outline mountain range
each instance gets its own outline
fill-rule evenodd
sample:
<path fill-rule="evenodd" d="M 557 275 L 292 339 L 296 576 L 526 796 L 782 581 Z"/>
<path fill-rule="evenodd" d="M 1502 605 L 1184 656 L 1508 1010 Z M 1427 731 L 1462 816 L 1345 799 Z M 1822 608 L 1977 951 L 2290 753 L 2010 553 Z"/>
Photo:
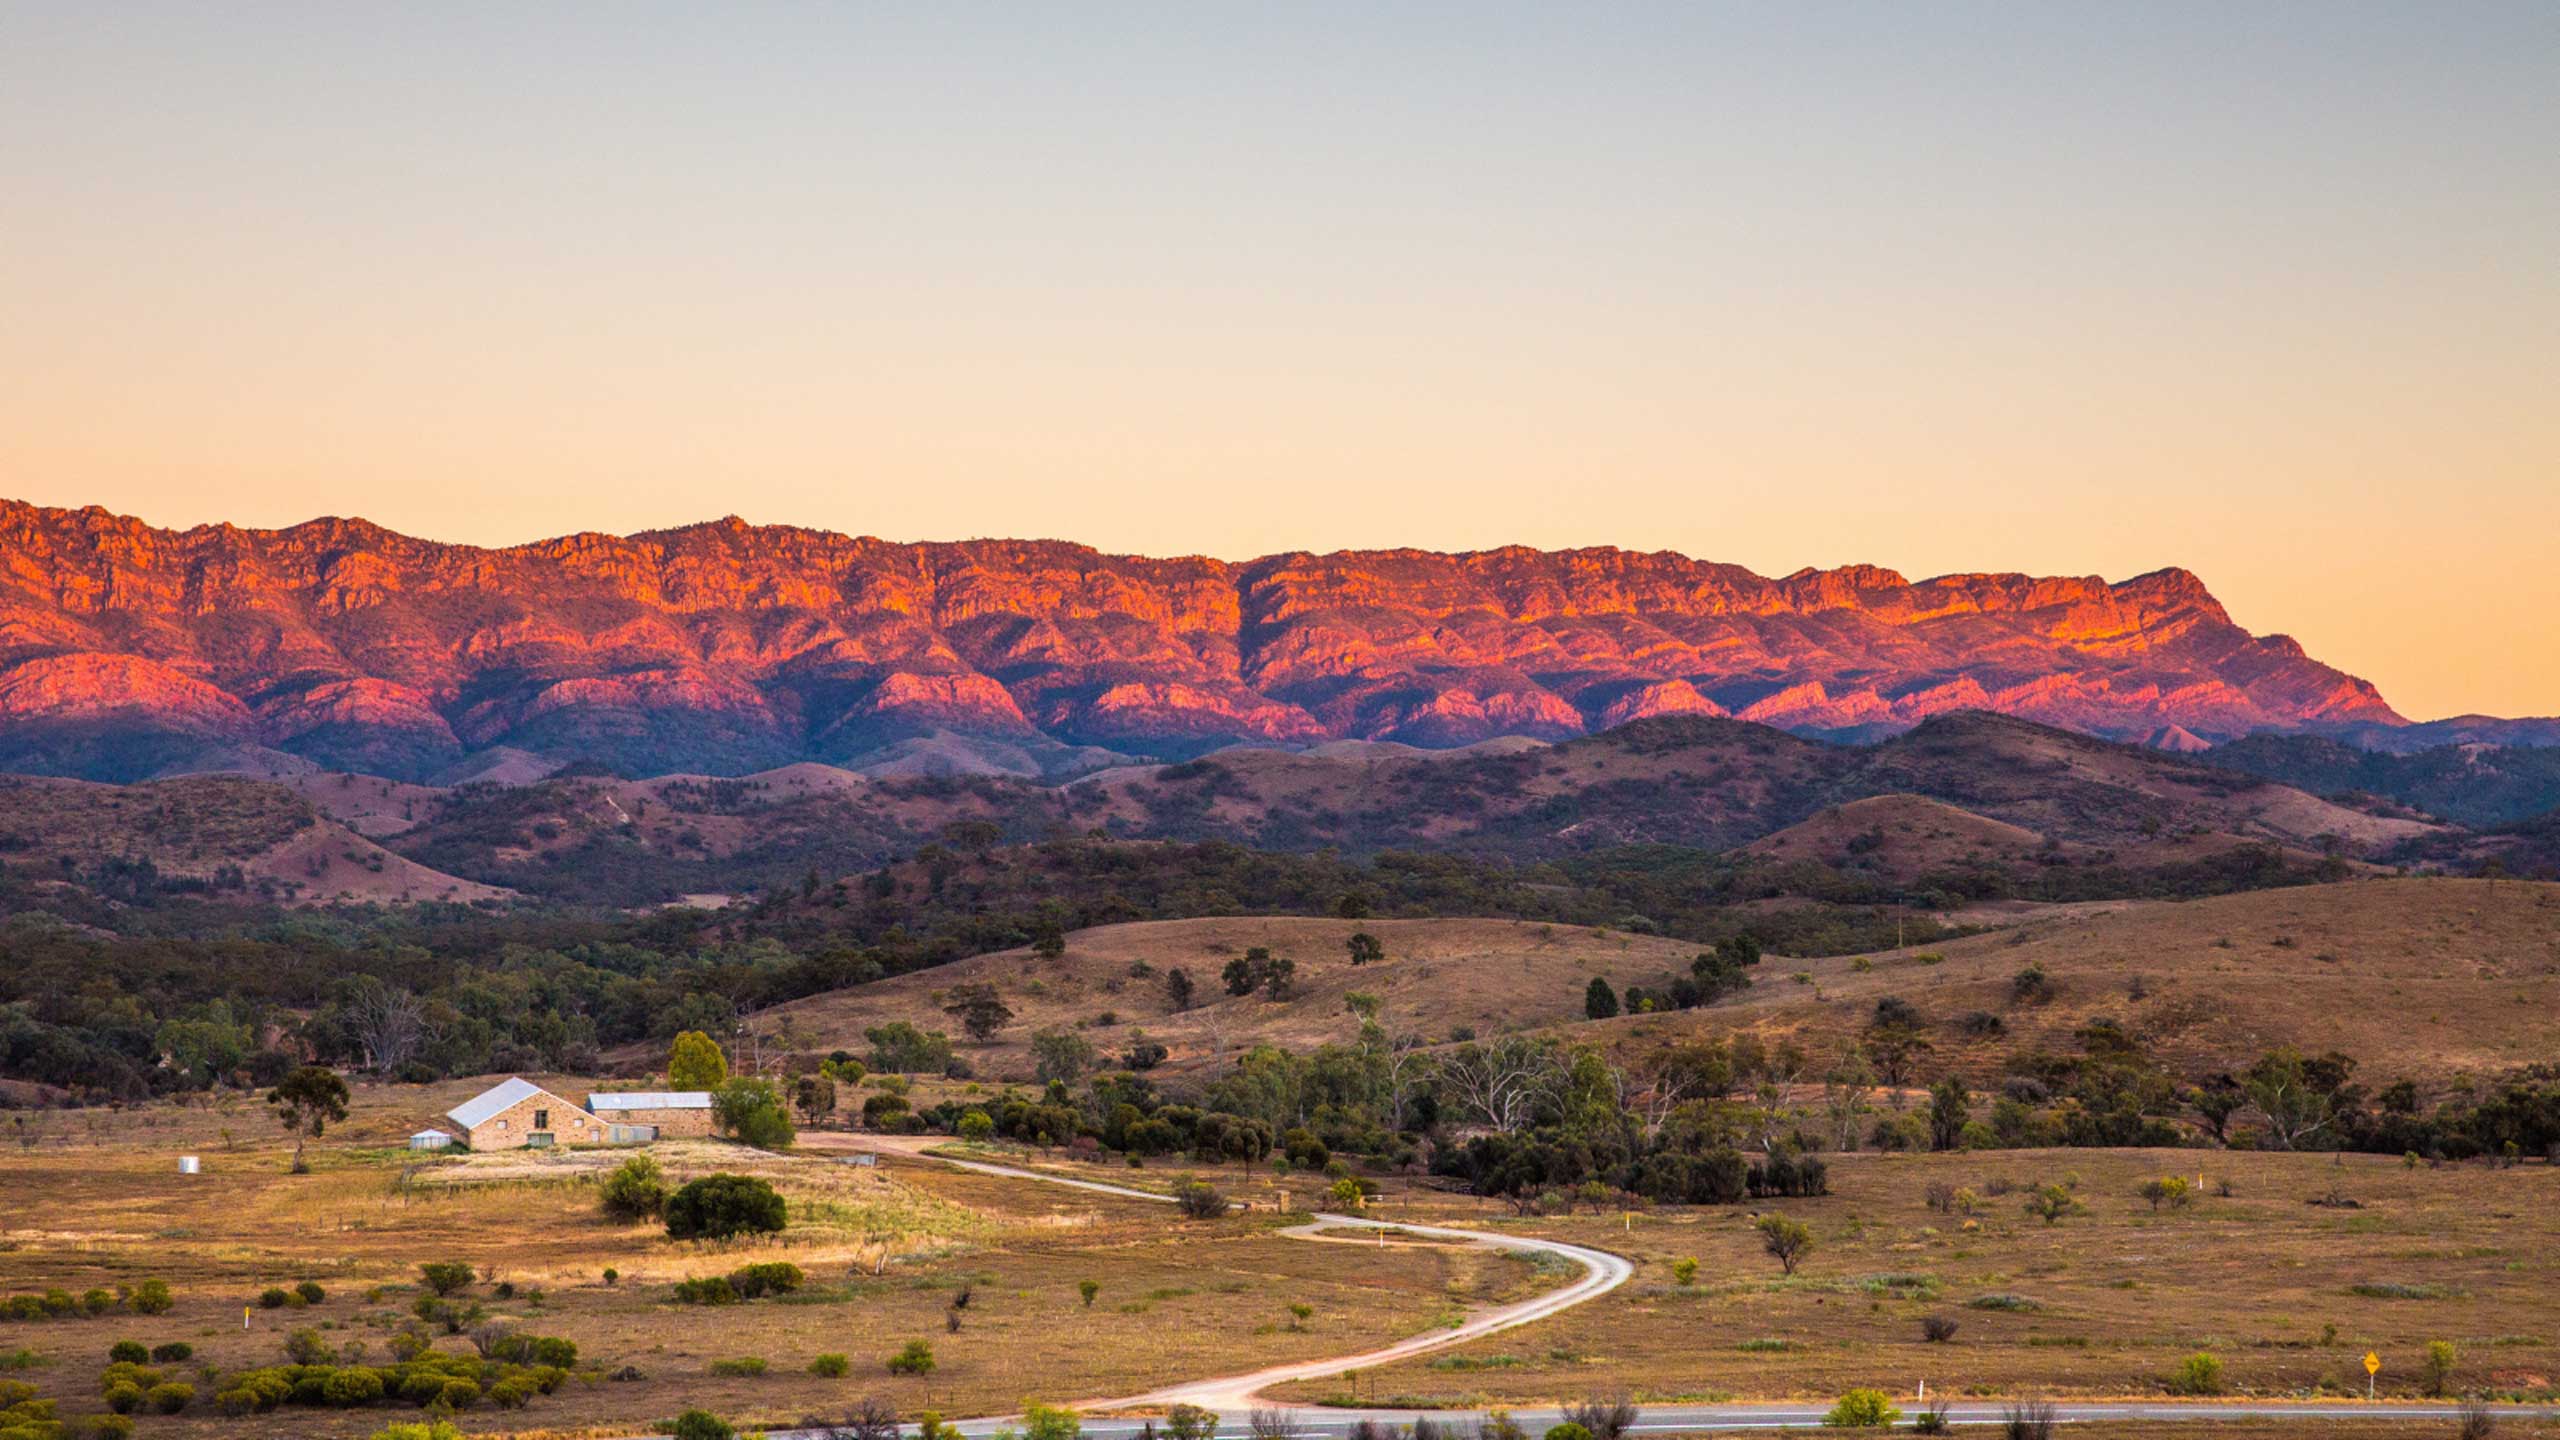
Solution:
<path fill-rule="evenodd" d="M 1953 710 L 1991 710 L 2105 737 L 2190 748 L 2263 731 L 2387 737 L 2408 727 L 2371 684 L 2311 658 L 2290 638 L 2241 629 L 2194 574 L 2170 568 L 2126 580 L 1973 573 L 1914 581 L 1869 565 L 1765 577 L 1734 565 L 1618 549 L 1285 553 L 1244 562 L 1119 556 L 1052 540 L 912 544 L 727 520 L 624 537 L 587 533 L 498 550 L 412 539 L 357 519 L 322 519 L 284 529 L 159 529 L 127 516 L 0 501 L 0 769 L 118 781 L 194 768 L 319 767 L 409 780 L 456 779 L 520 756 L 542 769 L 579 760 L 629 774 L 738 774 L 803 760 L 860 764 L 925 746 L 971 746 L 995 768 L 1058 777 L 1141 756 L 1174 760 L 1241 743 L 1297 748 L 1352 738 L 1448 748 L 1508 736 L 1561 740 L 1656 716 L 1735 717 L 1822 739 L 1874 740 Z"/>

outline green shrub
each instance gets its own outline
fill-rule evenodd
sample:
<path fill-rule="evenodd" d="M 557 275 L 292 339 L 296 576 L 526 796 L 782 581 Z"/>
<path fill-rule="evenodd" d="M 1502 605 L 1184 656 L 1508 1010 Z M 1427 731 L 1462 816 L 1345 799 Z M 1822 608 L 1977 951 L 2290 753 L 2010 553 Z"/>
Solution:
<path fill-rule="evenodd" d="M 751 1264 L 730 1273 L 727 1280 L 741 1299 L 751 1300 L 769 1294 L 793 1293 L 802 1287 L 805 1277 L 801 1268 L 789 1262 L 776 1261 Z"/>
<path fill-rule="evenodd" d="M 220 1413 L 227 1417 L 238 1418 L 249 1414 L 260 1408 L 257 1393 L 245 1388 L 235 1387 L 218 1391 L 214 1397 L 214 1402 Z"/>
<path fill-rule="evenodd" d="M 768 1182 L 751 1177 L 719 1172 L 687 1183 L 668 1199 L 665 1208 L 665 1227 L 670 1237 L 678 1239 L 722 1239 L 741 1234 L 779 1232 L 787 1223 L 787 1204 Z"/>
<path fill-rule="evenodd" d="M 892 1375 L 921 1376 L 931 1373 L 936 1367 L 936 1359 L 929 1343 L 920 1339 L 913 1339 L 887 1360 L 887 1368 Z"/>
<path fill-rule="evenodd" d="M 110 1362 L 117 1363 L 143 1364 L 151 1359 L 149 1349 L 139 1342 L 131 1340 L 120 1340 L 111 1346 L 108 1353 Z"/>
<path fill-rule="evenodd" d="M 1965 1302 L 1966 1308 L 1989 1311 L 2027 1312 L 2041 1309 L 2040 1303 L 2024 1296 L 2007 1293 L 1990 1293 L 1975 1297 Z"/>
<path fill-rule="evenodd" d="M 325 1289 L 315 1282 L 306 1280 L 294 1286 L 295 1294 L 307 1304 L 316 1305 L 323 1303 L 326 1297 Z"/>
<path fill-rule="evenodd" d="M 2199 1351 L 2185 1358 L 2167 1384 L 2172 1393 L 2195 1396 L 2209 1396 L 2221 1393 L 2224 1367 L 2220 1359 L 2209 1352 Z"/>
<path fill-rule="evenodd" d="M 187 1342 L 179 1341 L 165 1343 L 152 1348 L 149 1357 L 154 1363 L 169 1364 L 181 1363 L 193 1357 L 193 1346 Z"/>
<path fill-rule="evenodd" d="M 1835 1428 L 1890 1428 L 1903 1414 L 1884 1391 L 1866 1388 L 1854 1388 L 1844 1393 L 1823 1420 L 1825 1426 Z"/>
<path fill-rule="evenodd" d="M 433 1295 L 440 1297 L 448 1296 L 468 1287 L 476 1276 L 475 1267 L 468 1262 L 449 1260 L 423 1263 L 419 1267 L 421 1278 Z"/>
<path fill-rule="evenodd" d="M 1542 1440 L 1594 1440 L 1587 1428 L 1578 1423 L 1567 1421 L 1551 1427 L 1544 1432 Z"/>
<path fill-rule="evenodd" d="M 627 1221 L 654 1218 L 661 1214 L 667 1198 L 663 1172 L 658 1162 L 648 1154 L 638 1154 L 629 1158 L 607 1176 L 601 1187 L 600 1203 L 608 1216 Z"/>
<path fill-rule="evenodd" d="M 120 1414 L 128 1414 L 140 1407 L 145 1396 L 142 1387 L 130 1381 L 116 1381 L 106 1386 L 103 1392 L 103 1399 L 111 1411 Z"/>
<path fill-rule="evenodd" d="M 673 1289 L 672 1298 L 679 1304 L 714 1306 L 740 1303 L 740 1297 L 731 1281 L 725 1276 L 709 1276 L 679 1282 Z"/>
<path fill-rule="evenodd" d="M 257 1300 L 258 1307 L 265 1309 L 280 1309 L 288 1305 L 292 1299 L 292 1295 L 281 1287 L 269 1287 L 261 1292 Z"/>
<path fill-rule="evenodd" d="M 171 1382 L 151 1387 L 146 1398 L 151 1407 L 160 1414 L 173 1415 L 182 1412 L 192 1403 L 195 1393 L 194 1386 L 185 1383 Z"/>
<path fill-rule="evenodd" d="M 483 1397 L 479 1384 L 469 1379 L 455 1378 L 445 1382 L 436 1397 L 436 1402 L 457 1411 L 469 1408 L 477 1403 Z"/>
<path fill-rule="evenodd" d="M 335 1370 L 323 1386 L 324 1397 L 332 1406 L 353 1407 L 372 1404 L 383 1398 L 385 1387 L 380 1375 L 368 1367 L 349 1366 Z"/>
<path fill-rule="evenodd" d="M 840 1353 L 825 1353 L 817 1356 L 809 1363 L 808 1372 L 813 1375 L 825 1378 L 842 1378 L 849 1373 L 849 1357 Z"/>
<path fill-rule="evenodd" d="M 486 1398 L 501 1409 L 519 1409 L 530 1401 L 537 1388 L 530 1376 L 519 1374 L 502 1379 L 486 1391 Z"/>
<path fill-rule="evenodd" d="M 91 1440 L 130 1440 L 135 1428 L 134 1422 L 129 1416 L 111 1415 L 93 1416 L 85 1422 L 85 1435 Z"/>
<path fill-rule="evenodd" d="M 735 1440 L 736 1431 L 729 1424 L 709 1412 L 696 1409 L 684 1412 L 674 1423 L 671 1433 L 673 1440 Z"/>
<path fill-rule="evenodd" d="M 458 1428 L 449 1422 L 440 1421 L 395 1423 L 376 1431 L 370 1440 L 466 1440 Z"/>
<path fill-rule="evenodd" d="M 764 1375 L 768 1367 L 767 1360 L 758 1356 L 744 1356 L 715 1360 L 710 1367 L 710 1373 L 730 1377 L 751 1377 Z"/>

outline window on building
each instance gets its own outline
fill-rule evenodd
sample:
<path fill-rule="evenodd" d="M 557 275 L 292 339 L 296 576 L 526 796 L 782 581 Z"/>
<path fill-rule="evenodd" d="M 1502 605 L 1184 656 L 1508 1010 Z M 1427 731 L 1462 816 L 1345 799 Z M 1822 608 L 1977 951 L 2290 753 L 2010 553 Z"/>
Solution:
<path fill-rule="evenodd" d="M 533 1125 L 536 1130 L 546 1130 L 550 1129 L 548 1110 L 538 1110 L 534 1112 Z"/>

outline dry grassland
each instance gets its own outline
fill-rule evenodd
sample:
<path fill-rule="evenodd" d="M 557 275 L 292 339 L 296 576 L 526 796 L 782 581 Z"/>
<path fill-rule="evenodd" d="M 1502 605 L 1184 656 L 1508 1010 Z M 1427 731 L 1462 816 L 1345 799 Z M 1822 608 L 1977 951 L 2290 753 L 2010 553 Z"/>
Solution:
<path fill-rule="evenodd" d="M 1242 1357 L 1271 1361 L 1353 1351 L 1421 1331 L 1552 1282 L 1519 1260 L 1437 1247 L 1315 1245 L 1270 1234 L 1279 1217 L 1247 1213 L 1209 1225 L 1181 1222 L 1169 1208 L 958 1172 L 921 1159 L 854 1168 L 824 1155 L 770 1157 L 714 1141 L 655 1146 L 674 1180 L 718 1169 L 766 1175 L 790 1198 L 792 1227 L 774 1240 L 711 1246 L 670 1242 L 653 1226 L 612 1224 L 597 1213 L 594 1179 L 624 1152 L 501 1153 L 418 1165 L 388 1143 L 468 1093 L 470 1086 L 364 1088 L 347 1140 L 314 1146 L 315 1173 L 294 1178 L 264 1110 L 148 1108 L 0 1155 L 0 1293 L 170 1281 L 178 1302 L 168 1315 L 0 1323 L 0 1356 L 26 1348 L 37 1363 L 19 1372 L 74 1416 L 98 1410 L 96 1379 L 115 1340 L 189 1341 L 197 1364 L 228 1371 L 283 1362 L 282 1340 L 301 1325 L 386 1364 L 425 1259 L 463 1258 L 497 1272 L 469 1296 L 532 1332 L 576 1340 L 584 1370 L 558 1394 L 512 1414 L 477 1408 L 460 1417 L 469 1429 L 645 1424 L 696 1404 L 738 1417 L 793 1419 L 878 1392 L 908 1410 L 1001 1413 L 1024 1401 L 1122 1394 L 1229 1369 Z M 202 1404 L 183 1416 L 146 1419 L 152 1435 L 362 1435 L 401 1412 L 288 1408 L 233 1422 Z M 708 1309 L 668 1303 L 673 1281 L 777 1258 L 803 1266 L 811 1285 L 793 1297 Z M 240 1312 L 263 1288 L 311 1279 L 329 1292 L 317 1307 Z M 882 1362 L 909 1338 L 929 1341 L 940 1363 L 929 1379 L 890 1378 Z M 748 1355 L 770 1362 L 763 1378 L 714 1376 L 713 1362 Z M 805 1373 L 817 1354 L 847 1354 L 853 1373 L 826 1380 Z M 177 1154 L 201 1153 L 207 1174 L 177 1175 Z M 956 1333 L 945 1318 L 964 1286 L 970 1296 Z M 1087 1277 L 1103 1287 L 1089 1310 L 1077 1292 Z M 645 1379 L 604 1379 L 626 1365 Z"/>
<path fill-rule="evenodd" d="M 2159 1396 L 2180 1359 L 2202 1349 L 2220 1356 L 2229 1393 L 2268 1396 L 2363 1393 L 2362 1354 L 2380 1351 L 2384 1393 L 2415 1396 L 2427 1341 L 2456 1344 L 2455 1388 L 2550 1397 L 2560 1374 L 2560 1170 L 2547 1165 L 2408 1170 L 2388 1158 L 2171 1150 L 1835 1157 L 1831 1197 L 1768 1205 L 1812 1226 L 1818 1246 L 1793 1278 L 1782 1276 L 1742 1207 L 1518 1221 L 1481 1211 L 1489 1228 L 1605 1246 L 1640 1260 L 1639 1276 L 1623 1289 L 1547 1321 L 1348 1380 L 1304 1382 L 1286 1392 L 1303 1401 L 1350 1394 L 1434 1404 L 1528 1404 L 1624 1389 L 1649 1400 L 1826 1397 L 1857 1384 L 1958 1395 Z M 2074 1180 L 2087 1212 L 2049 1226 L 2024 1214 L 2020 1193 L 1992 1196 L 1995 1187 Z M 2209 1193 L 2187 1209 L 2154 1213 L 2134 1192 L 2145 1177 L 2202 1171 Z M 1933 1181 L 1983 1196 L 1973 1215 L 1932 1212 L 1924 1196 Z M 1957 1320 L 1951 1342 L 1925 1342 L 1920 1320 L 1934 1314 Z M 2349 1210 L 2305 1203 L 2336 1190 L 2359 1205 Z M 1700 1262 L 1693 1284 L 1679 1284 L 1672 1268 L 1682 1258 Z"/>

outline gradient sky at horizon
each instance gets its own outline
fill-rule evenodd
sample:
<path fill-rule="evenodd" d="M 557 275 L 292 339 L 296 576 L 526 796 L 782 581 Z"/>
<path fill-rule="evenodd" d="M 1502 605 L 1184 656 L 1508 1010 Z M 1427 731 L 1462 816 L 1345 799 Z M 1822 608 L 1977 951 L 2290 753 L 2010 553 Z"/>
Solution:
<path fill-rule="evenodd" d="M 2240 621 L 2377 682 L 2404 714 L 2560 712 L 2560 5 L 1065 6 L 0 4 L 0 495 L 126 511 L 165 526 L 358 514 L 408 533 L 490 544 L 725 515 L 910 539 L 1041 536 L 1156 554 L 1527 544 L 1676 550 L 1772 572 L 1866 560 L 1910 573 L 2199 571 Z"/>

